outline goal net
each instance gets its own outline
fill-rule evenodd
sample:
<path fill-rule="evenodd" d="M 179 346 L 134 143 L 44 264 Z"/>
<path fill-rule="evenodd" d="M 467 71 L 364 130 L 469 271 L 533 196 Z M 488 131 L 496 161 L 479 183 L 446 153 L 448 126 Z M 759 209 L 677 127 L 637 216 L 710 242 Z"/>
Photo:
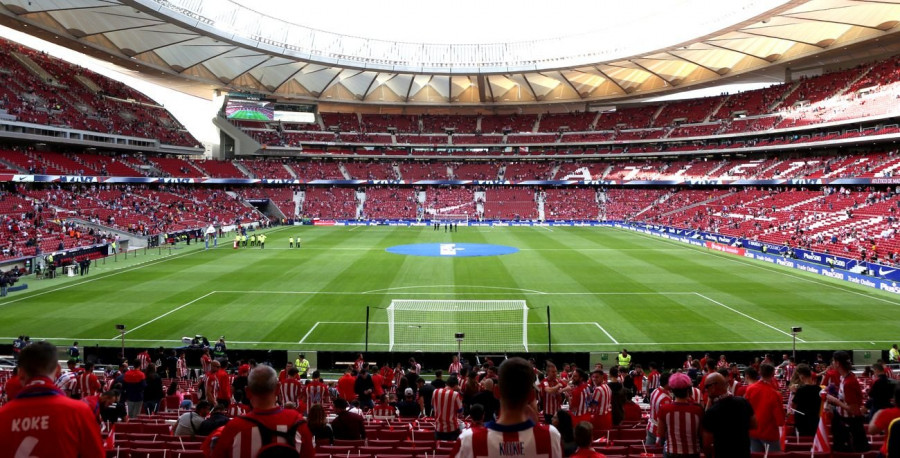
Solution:
<path fill-rule="evenodd" d="M 389 351 L 405 351 L 454 352 L 458 349 L 469 352 L 487 352 L 528 351 L 528 308 L 524 300 L 393 300 L 387 310 L 389 330 Z M 463 333 L 464 337 L 460 344 L 456 338 L 456 333 Z"/>
<path fill-rule="evenodd" d="M 435 220 L 439 220 L 445 222 L 457 222 L 467 224 L 469 220 L 468 219 L 468 214 L 453 214 L 439 213 L 435 213 L 433 217 Z"/>

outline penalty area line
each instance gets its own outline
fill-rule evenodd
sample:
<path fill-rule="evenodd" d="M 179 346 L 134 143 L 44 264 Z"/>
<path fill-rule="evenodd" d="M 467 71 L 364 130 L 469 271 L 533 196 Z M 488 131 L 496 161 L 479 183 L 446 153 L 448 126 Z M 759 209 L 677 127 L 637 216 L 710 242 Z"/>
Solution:
<path fill-rule="evenodd" d="M 216 291 L 212 291 L 193 300 L 175 308 L 154 318 L 131 329 L 121 334 L 114 336 L 108 340 L 113 340 L 121 338 L 123 334 L 124 335 L 141 328 L 162 318 L 177 311 L 216 293 Z"/>
<path fill-rule="evenodd" d="M 611 336 L 599 323 L 595 322 L 594 323 L 609 339 L 613 341 L 613 343 L 618 345 L 619 343 L 616 339 Z"/>
<path fill-rule="evenodd" d="M 712 299 L 700 293 L 695 293 L 696 295 L 712 303 L 729 310 L 753 321 L 757 323 L 767 327 L 789 337 L 794 338 L 795 336 L 772 325 L 764 322 L 740 311 L 726 305 L 718 301 Z M 797 341 L 804 343 L 806 343 L 806 341 L 796 336 Z"/>
<path fill-rule="evenodd" d="M 310 329 L 302 338 L 298 343 L 303 344 L 306 339 L 316 328 L 320 323 L 321 322 L 316 322 Z"/>

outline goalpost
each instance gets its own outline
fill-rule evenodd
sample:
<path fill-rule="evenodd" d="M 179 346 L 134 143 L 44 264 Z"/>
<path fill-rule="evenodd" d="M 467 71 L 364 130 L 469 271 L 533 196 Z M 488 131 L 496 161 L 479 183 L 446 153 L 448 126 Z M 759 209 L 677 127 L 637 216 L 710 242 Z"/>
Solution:
<path fill-rule="evenodd" d="M 387 310 L 389 333 L 389 351 L 406 351 L 455 352 L 459 349 L 469 352 L 528 352 L 528 308 L 525 300 L 393 300 Z M 464 333 L 465 337 L 459 343 L 455 337 L 456 333 Z"/>
<path fill-rule="evenodd" d="M 432 217 L 433 219 L 442 221 L 447 222 L 457 222 L 465 224 L 468 224 L 469 220 L 468 214 L 449 214 L 435 213 Z"/>

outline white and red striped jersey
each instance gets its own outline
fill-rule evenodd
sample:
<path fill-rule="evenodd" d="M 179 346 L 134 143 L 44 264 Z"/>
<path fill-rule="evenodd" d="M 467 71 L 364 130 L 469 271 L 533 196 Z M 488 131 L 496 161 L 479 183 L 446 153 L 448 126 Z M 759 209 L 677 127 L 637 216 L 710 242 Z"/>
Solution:
<path fill-rule="evenodd" d="M 659 435 L 658 434 L 659 409 L 664 405 L 671 403 L 672 399 L 669 392 L 659 387 L 650 394 L 649 407 L 649 420 L 647 426 L 648 432 L 654 435 Z"/>
<path fill-rule="evenodd" d="M 306 394 L 307 406 L 310 407 L 315 404 L 324 405 L 328 400 L 330 398 L 328 388 L 324 383 L 319 380 L 313 380 L 305 386 Z"/>
<path fill-rule="evenodd" d="M 590 405 L 591 403 L 590 409 L 592 414 L 601 416 L 611 412 L 612 391 L 608 384 L 603 383 L 601 385 L 593 387 Z"/>
<path fill-rule="evenodd" d="M 378 404 L 374 406 L 372 411 L 373 417 L 377 419 L 392 419 L 397 417 L 398 415 L 397 409 L 393 406 L 388 404 Z"/>
<path fill-rule="evenodd" d="M 569 413 L 574 417 L 585 415 L 590 412 L 589 407 L 590 407 L 591 395 L 588 384 L 582 383 L 575 387 L 569 394 Z"/>
<path fill-rule="evenodd" d="M 184 357 L 179 357 L 176 363 L 176 374 L 178 378 L 182 379 L 186 379 L 189 374 L 189 370 L 186 361 Z"/>
<path fill-rule="evenodd" d="M 653 393 L 660 385 L 660 373 L 654 369 L 648 374 L 647 379 L 648 380 L 646 389 L 648 393 Z"/>
<path fill-rule="evenodd" d="M 216 402 L 216 396 L 219 390 L 219 382 L 217 377 L 211 372 L 206 374 L 204 384 L 205 382 L 205 388 L 206 400 L 215 404 Z"/>
<path fill-rule="evenodd" d="M 421 364 L 420 364 L 416 362 L 410 366 L 409 371 L 414 373 L 417 374 L 421 374 Z"/>
<path fill-rule="evenodd" d="M 399 387 L 401 379 L 405 376 L 404 371 L 400 368 L 395 368 L 393 372 L 393 379 L 394 383 L 393 384 L 394 387 Z"/>
<path fill-rule="evenodd" d="M 356 359 L 354 363 L 354 367 L 357 372 L 360 372 L 365 366 L 365 361 L 362 359 Z"/>
<path fill-rule="evenodd" d="M 89 396 L 92 396 L 100 394 L 101 387 L 98 379 L 94 373 L 84 371 L 77 375 L 78 392 L 82 398 Z"/>
<path fill-rule="evenodd" d="M 78 383 L 77 379 L 78 373 L 74 371 L 70 371 L 62 374 L 56 379 L 55 383 L 58 388 L 66 393 L 66 395 L 71 397 L 79 393 L 78 388 Z"/>
<path fill-rule="evenodd" d="M 559 379 L 551 381 L 550 379 L 544 379 L 540 384 L 540 397 L 543 410 L 543 413 L 547 415 L 553 415 L 562 407 L 562 394 L 561 390 L 566 387 L 566 383 Z M 554 392 L 547 390 L 555 387 L 558 389 Z"/>
<path fill-rule="evenodd" d="M 211 366 L 212 360 L 208 354 L 203 354 L 201 357 L 201 368 L 203 372 L 204 373 L 208 373 L 212 368 Z"/>
<path fill-rule="evenodd" d="M 282 405 L 284 405 L 289 402 L 299 405 L 299 402 L 303 388 L 302 382 L 298 379 L 293 378 L 289 378 L 279 384 L 279 395 Z"/>
<path fill-rule="evenodd" d="M 690 396 L 689 397 L 690 402 L 691 402 L 695 403 L 699 405 L 703 405 L 703 395 L 701 391 L 698 387 L 692 387 L 692 391 Z"/>
<path fill-rule="evenodd" d="M 151 362 L 151 358 L 148 352 L 144 351 L 137 355 L 137 361 L 140 367 L 140 371 L 145 371 Z"/>
<path fill-rule="evenodd" d="M 492 458 L 509 457 L 554 458 L 563 458 L 560 435 L 557 429 L 550 425 L 536 425 L 530 420 L 517 425 L 499 425 L 492 423 L 483 428 L 466 429 L 460 436 L 451 455 L 456 458 L 465 458 L 488 457 Z"/>
<path fill-rule="evenodd" d="M 460 372 L 462 368 L 462 364 L 458 361 L 456 362 L 452 362 L 449 367 L 448 372 L 448 374 L 453 375 L 458 375 Z"/>
<path fill-rule="evenodd" d="M 235 402 L 234 403 L 230 403 L 227 412 L 228 415 L 233 418 L 244 414 L 248 412 L 248 409 L 246 405 Z"/>
<path fill-rule="evenodd" d="M 697 454 L 701 453 L 700 440 L 701 422 L 703 411 L 700 405 L 689 402 L 672 402 L 659 408 L 659 431 L 657 436 L 665 438 L 665 445 L 667 454 Z"/>
<path fill-rule="evenodd" d="M 461 395 L 455 390 L 448 388 L 439 388 L 434 391 L 432 397 L 432 402 L 433 414 L 435 418 L 435 432 L 453 432 L 459 430 L 458 417 L 463 405 Z"/>

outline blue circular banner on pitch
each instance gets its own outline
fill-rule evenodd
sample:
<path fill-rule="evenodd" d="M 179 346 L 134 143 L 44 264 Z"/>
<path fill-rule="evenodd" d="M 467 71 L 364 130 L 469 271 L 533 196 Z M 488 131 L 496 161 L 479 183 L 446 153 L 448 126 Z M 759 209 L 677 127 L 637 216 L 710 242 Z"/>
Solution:
<path fill-rule="evenodd" d="M 457 243 L 429 243 L 423 244 L 400 245 L 387 248 L 385 251 L 396 254 L 419 256 L 450 257 L 498 256 L 519 252 L 518 248 L 508 246 L 485 244 Z"/>

